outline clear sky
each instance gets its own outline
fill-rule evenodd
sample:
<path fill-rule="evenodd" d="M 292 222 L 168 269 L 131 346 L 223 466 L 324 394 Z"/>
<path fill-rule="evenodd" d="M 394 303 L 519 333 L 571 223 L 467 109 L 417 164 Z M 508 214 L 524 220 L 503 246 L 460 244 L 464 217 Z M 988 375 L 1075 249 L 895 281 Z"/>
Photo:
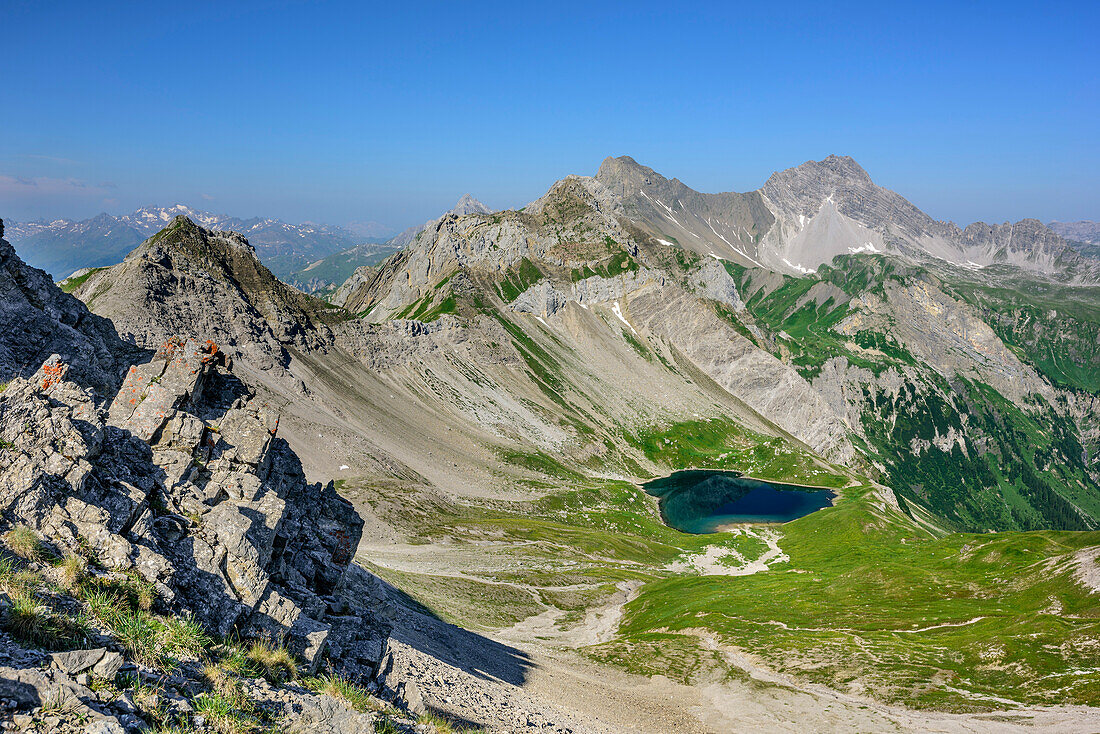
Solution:
<path fill-rule="evenodd" d="M 467 190 L 495 208 L 518 206 L 542 194 L 554 180 L 571 173 L 593 174 L 604 156 L 626 154 L 701 191 L 752 190 L 774 171 L 834 153 L 852 155 L 881 184 L 896 190 L 936 217 L 955 221 L 1100 218 L 1100 2 L 737 3 L 463 2 L 201 2 L 128 4 L 0 0 L 0 217 L 82 217 L 178 202 L 234 215 L 343 223 L 374 220 L 396 229 L 434 217 Z"/>

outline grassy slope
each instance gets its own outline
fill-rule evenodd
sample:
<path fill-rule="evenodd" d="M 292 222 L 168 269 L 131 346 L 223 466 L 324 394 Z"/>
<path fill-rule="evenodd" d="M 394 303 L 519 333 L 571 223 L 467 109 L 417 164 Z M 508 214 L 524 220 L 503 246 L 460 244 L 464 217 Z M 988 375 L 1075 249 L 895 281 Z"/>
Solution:
<path fill-rule="evenodd" d="M 733 579 L 717 576 L 671 579 L 650 584 L 628 608 L 622 631 L 624 641 L 645 640 L 650 633 L 705 630 L 718 634 L 723 641 L 756 652 L 784 671 L 841 689 L 850 689 L 914 706 L 963 710 L 988 708 L 982 696 L 1005 698 L 1027 704 L 1075 702 L 1100 706 L 1100 598 L 1071 581 L 1067 553 L 1100 542 L 1100 533 L 1039 532 L 984 535 L 956 534 L 932 540 L 898 523 L 874 518 L 865 495 L 784 526 L 781 545 L 791 562 L 766 573 Z"/>
<path fill-rule="evenodd" d="M 786 277 L 776 289 L 755 291 L 746 301 L 754 320 L 775 334 L 776 353 L 787 358 L 808 380 L 815 377 L 829 358 L 844 357 L 849 363 L 879 374 L 893 366 L 917 377 L 919 383 L 906 386 L 895 398 L 865 393 L 862 421 L 867 433 L 867 452 L 886 469 L 887 482 L 899 495 L 929 507 L 952 527 L 971 530 L 1060 528 L 1078 530 L 1095 526 L 1100 517 L 1100 493 L 1088 476 L 1085 455 L 1072 420 L 1041 404 L 1024 412 L 987 386 L 958 378 L 951 382 L 922 365 L 889 334 L 866 330 L 847 338 L 829 330 L 848 313 L 848 306 L 831 297 L 819 306 L 813 300 L 799 306 L 817 279 Z M 841 288 L 848 297 L 867 291 L 884 294 L 883 284 L 887 279 L 905 280 L 885 258 L 850 258 L 837 260 L 838 267 L 821 269 L 822 280 Z M 964 432 L 963 417 L 968 419 L 967 433 L 982 435 L 981 447 L 968 436 L 964 449 L 957 446 L 947 453 L 934 448 L 915 454 L 910 447 L 913 439 L 929 441 L 950 431 Z M 726 265 L 744 290 L 750 275 L 743 267 Z M 1019 354 L 1042 370 L 1043 364 L 1036 354 L 1018 348 Z M 1069 372 L 1047 369 L 1048 376 L 1068 378 Z M 1079 305 L 1077 312 L 1091 318 L 1091 308 Z M 1092 519 L 1083 519 L 1073 507 L 1079 508 Z M 1063 354 L 1063 360 L 1075 359 L 1073 351 Z"/>

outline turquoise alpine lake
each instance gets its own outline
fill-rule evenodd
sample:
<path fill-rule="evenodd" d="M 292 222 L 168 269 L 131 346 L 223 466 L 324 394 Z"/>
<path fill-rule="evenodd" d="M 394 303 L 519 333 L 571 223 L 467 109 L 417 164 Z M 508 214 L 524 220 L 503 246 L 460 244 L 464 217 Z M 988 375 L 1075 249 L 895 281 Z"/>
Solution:
<path fill-rule="evenodd" d="M 761 481 L 744 477 L 736 472 L 708 470 L 684 470 L 643 484 L 642 488 L 651 495 L 658 497 L 662 518 L 667 525 L 683 532 L 696 534 L 717 532 L 724 526 L 739 523 L 783 523 L 799 518 L 830 505 L 837 494 L 829 490 Z"/>

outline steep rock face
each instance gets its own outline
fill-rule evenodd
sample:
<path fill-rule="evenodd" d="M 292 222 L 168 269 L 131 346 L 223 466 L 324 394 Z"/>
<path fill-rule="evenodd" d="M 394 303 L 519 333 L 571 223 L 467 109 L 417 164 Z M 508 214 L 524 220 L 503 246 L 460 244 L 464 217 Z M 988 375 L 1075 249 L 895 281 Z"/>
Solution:
<path fill-rule="evenodd" d="M 933 280 L 913 279 L 903 284 L 887 280 L 882 297 L 867 291 L 849 303 L 850 315 L 832 327 L 837 334 L 851 337 L 868 330 L 889 334 L 907 347 L 917 359 L 947 377 L 961 375 L 984 382 L 1017 404 L 1034 395 L 1040 395 L 1050 402 L 1054 401 L 1054 390 L 1032 367 L 1022 362 L 997 336 L 972 308 L 943 292 Z"/>
<path fill-rule="evenodd" d="M 331 336 L 326 325 L 327 306 L 281 283 L 258 260 L 253 249 L 241 235 L 203 229 L 186 218 L 178 217 L 164 230 L 145 242 L 118 265 L 94 273 L 74 292 L 96 313 L 111 319 L 124 337 L 144 347 L 155 348 L 171 336 L 182 335 L 198 339 L 214 338 L 225 349 L 265 370 L 287 363 L 286 344 L 306 348 L 321 346 Z"/>
<path fill-rule="evenodd" d="M 90 312 L 79 300 L 57 289 L 47 274 L 24 263 L 0 234 L 0 332 L 6 337 L 0 341 L 0 382 L 5 382 L 13 377 L 30 375 L 53 353 L 61 354 L 71 366 L 70 380 L 106 392 L 117 389 L 126 366 L 139 352 L 121 340 L 110 322 Z"/>
<path fill-rule="evenodd" d="M 744 311 L 745 305 L 737 289 L 736 284 L 724 265 L 715 259 L 707 258 L 697 270 L 691 274 L 690 280 L 699 295 L 727 306 L 736 311 Z"/>
<path fill-rule="evenodd" d="M 379 268 L 371 266 L 362 266 L 357 268 L 354 272 L 345 282 L 340 285 L 332 296 L 330 302 L 338 306 L 343 307 L 353 293 L 367 285 Z"/>
<path fill-rule="evenodd" d="M 758 238 L 772 227 L 774 218 L 758 192 L 704 194 L 691 189 L 677 179 L 667 179 L 648 167 L 639 164 L 629 156 L 604 159 L 595 178 L 622 207 L 625 215 L 649 233 L 659 238 L 669 239 L 683 248 L 705 255 L 711 254 L 747 265 L 756 264 L 753 255 Z"/>
<path fill-rule="evenodd" d="M 969 225 L 958 234 L 957 227 L 952 233 L 960 240 L 969 262 L 981 265 L 1015 265 L 1046 273 L 1056 273 L 1062 269 L 1088 265 L 1082 262 L 1077 254 L 1062 237 L 1035 219 L 1025 219 L 1015 223 L 989 224 L 978 222 Z"/>
<path fill-rule="evenodd" d="M 307 484 L 296 456 L 277 435 L 278 414 L 262 403 L 224 366 L 225 358 L 212 343 L 166 341 L 151 362 L 132 368 L 108 412 L 97 406 L 93 392 L 67 381 L 68 365 L 54 356 L 29 380 L 15 379 L 0 396 L 0 515 L 8 522 L 28 525 L 61 547 L 93 546 L 106 566 L 137 572 L 156 585 L 163 603 L 173 611 L 188 611 L 216 633 L 287 640 L 292 650 L 316 668 L 336 627 L 339 631 L 335 644 L 348 663 L 370 668 L 380 661 L 379 631 L 360 601 L 338 597 L 362 530 L 362 519 L 331 487 Z"/>
<path fill-rule="evenodd" d="M 831 461 L 844 464 L 854 458 L 854 449 L 848 439 L 846 428 L 827 404 L 798 373 L 739 334 L 712 312 L 699 308 L 695 299 L 688 294 L 665 291 L 659 293 L 651 290 L 638 295 L 629 301 L 629 314 L 640 327 L 665 339 L 719 385 L 749 405 L 763 416 Z"/>
<path fill-rule="evenodd" d="M 574 283 L 566 290 L 548 280 L 543 281 L 531 287 L 518 296 L 511 306 L 512 310 L 543 316 L 552 316 L 567 303 L 574 302 L 585 306 L 613 301 L 650 283 L 664 285 L 665 280 L 662 273 L 644 268 L 612 278 L 596 276 Z"/>

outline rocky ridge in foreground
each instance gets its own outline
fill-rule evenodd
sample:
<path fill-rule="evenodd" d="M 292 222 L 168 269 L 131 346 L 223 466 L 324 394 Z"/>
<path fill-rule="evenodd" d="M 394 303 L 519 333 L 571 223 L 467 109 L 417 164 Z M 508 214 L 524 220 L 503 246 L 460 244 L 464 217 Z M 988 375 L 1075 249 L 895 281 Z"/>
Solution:
<path fill-rule="evenodd" d="M 90 686 L 95 679 L 104 691 L 124 664 L 138 675 L 180 677 L 178 689 L 185 692 L 203 683 L 188 680 L 188 671 L 203 679 L 204 650 L 165 639 L 240 640 L 290 652 L 291 668 L 312 676 L 324 665 L 349 681 L 377 688 L 389 634 L 383 593 L 362 570 L 348 571 L 362 531 L 362 520 L 330 485 L 307 484 L 296 456 L 277 434 L 278 415 L 238 380 L 216 344 L 190 341 L 166 341 L 151 362 L 132 367 L 108 411 L 92 390 L 68 381 L 69 366 L 54 356 L 31 379 L 15 378 L 0 394 L 0 517 L 8 530 L 0 577 L 4 627 L 12 636 L 0 642 L 0 698 L 18 710 L 48 708 L 52 697 L 64 697 L 70 708 L 95 721 L 108 721 L 114 715 Z M 176 631 L 171 635 L 134 636 L 133 624 Z M 68 650 L 46 658 L 32 648 Z M 22 565 L 12 552 L 22 549 L 30 564 Z M 153 722 L 133 711 L 135 725 Z M 60 572 L 40 562 L 53 557 Z M 171 710 L 186 717 L 186 704 Z M 295 714 L 295 724 L 311 721 Z"/>

